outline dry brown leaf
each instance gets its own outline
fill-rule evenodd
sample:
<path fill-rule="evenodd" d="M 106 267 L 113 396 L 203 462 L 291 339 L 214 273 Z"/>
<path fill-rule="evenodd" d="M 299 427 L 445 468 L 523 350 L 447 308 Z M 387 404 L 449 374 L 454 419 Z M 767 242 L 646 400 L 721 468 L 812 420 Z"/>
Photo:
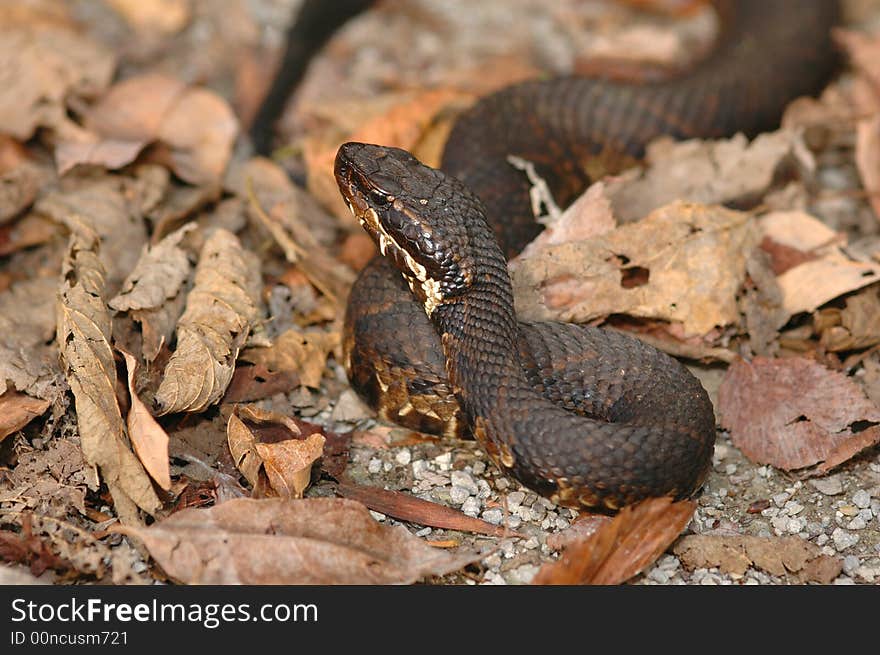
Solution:
<path fill-rule="evenodd" d="M 869 195 L 869 200 L 876 216 L 880 221 L 880 113 L 868 119 L 858 121 L 856 127 L 855 163 L 864 188 Z"/>
<path fill-rule="evenodd" d="M 258 364 L 253 366 L 243 365 L 237 366 L 232 379 L 222 399 L 222 403 L 239 403 L 250 402 L 270 397 L 278 393 L 288 393 L 300 385 L 300 378 L 295 372 L 281 371 L 270 371 L 267 367 Z"/>
<path fill-rule="evenodd" d="M 389 527 L 376 522 L 363 505 L 349 500 L 320 498 L 290 501 L 279 499 L 233 499 L 209 509 L 185 509 L 147 528 L 125 528 L 125 532 L 143 540 L 151 554 L 169 575 L 188 584 L 408 584 L 428 575 L 442 575 L 456 570 L 483 556 L 475 553 L 452 553 L 430 547 L 400 526 Z"/>
<path fill-rule="evenodd" d="M 851 259 L 841 247 L 844 243 L 843 238 L 818 220 L 805 213 L 796 211 L 772 213 L 762 217 L 759 222 L 763 238 L 805 255 L 802 262 L 787 268 L 777 276 L 776 281 L 782 294 L 782 305 L 789 316 L 802 312 L 810 312 L 832 299 L 865 286 L 880 279 L 880 264 Z"/>
<path fill-rule="evenodd" d="M 339 331 L 302 330 L 295 328 L 290 328 L 276 338 L 271 347 L 249 348 L 241 353 L 242 360 L 261 365 L 271 371 L 297 373 L 301 384 L 315 388 L 320 386 L 328 355 L 338 347 L 340 342 L 340 335 Z"/>
<path fill-rule="evenodd" d="M 0 59 L 4 64 L 3 76 L 4 82 L 0 91 L 0 130 L 22 141 L 28 140 L 38 127 L 51 127 L 63 133 L 77 133 L 81 131 L 67 119 L 68 103 L 80 98 L 93 97 L 105 89 L 111 81 L 116 62 L 112 53 L 83 34 L 54 25 L 44 25 L 38 28 L 14 27 L 0 31 Z"/>
<path fill-rule="evenodd" d="M 623 222 L 640 219 L 655 209 L 677 200 L 711 204 L 727 203 L 736 200 L 750 200 L 762 196 L 772 184 L 777 170 L 785 163 L 795 160 L 808 169 L 813 165 L 811 156 L 803 143 L 800 130 L 780 130 L 776 132 L 761 134 L 750 143 L 741 133 L 727 140 L 710 141 L 696 140 L 677 142 L 665 139 L 655 142 L 646 151 L 646 169 L 633 169 L 608 182 L 606 189 L 616 216 Z"/>
<path fill-rule="evenodd" d="M 171 485 L 168 450 L 169 436 L 153 417 L 148 408 L 138 396 L 135 387 L 135 376 L 137 368 L 137 361 L 131 353 L 121 351 L 126 363 L 128 375 L 128 387 L 131 405 L 127 417 L 128 434 L 135 452 L 146 470 L 162 489 L 169 490 Z"/>
<path fill-rule="evenodd" d="M 625 225 L 591 239 L 546 248 L 528 257 L 515 259 L 510 265 L 518 313 L 525 320 L 558 320 L 568 322 L 587 322 L 617 313 L 640 318 L 657 319 L 681 325 L 681 338 L 706 335 L 717 326 L 724 326 L 740 320 L 736 297 L 744 279 L 747 254 L 759 241 L 758 229 L 748 215 L 719 207 L 674 203 L 655 211 L 638 223 Z"/>
<path fill-rule="evenodd" d="M 152 0 L 148 2 L 141 0 L 109 0 L 110 5 L 123 16 L 130 26 L 135 30 L 166 35 L 173 34 L 185 27 L 190 20 L 191 10 L 189 0 Z"/>
<path fill-rule="evenodd" d="M 819 311 L 814 318 L 814 324 L 817 328 L 822 346 L 829 352 L 837 352 L 863 349 L 880 343 L 880 297 L 877 285 L 873 285 L 864 290 L 846 297 L 844 308 L 830 307 Z"/>
<path fill-rule="evenodd" d="M 325 439 L 320 431 L 303 436 L 295 419 L 277 413 L 264 411 L 254 407 L 237 407 L 230 417 L 227 427 L 227 439 L 234 463 L 256 491 L 262 491 L 264 486 L 260 479 L 261 473 L 266 473 L 268 486 L 281 498 L 300 498 L 310 483 L 312 464 L 322 456 Z"/>
<path fill-rule="evenodd" d="M 0 175 L 0 225 L 9 221 L 26 209 L 35 200 L 40 189 L 49 183 L 52 175 L 48 170 L 25 159 Z"/>
<path fill-rule="evenodd" d="M 798 357 L 779 359 L 757 357 L 750 362 L 739 360 L 728 369 L 719 389 L 717 408 L 721 425 L 730 431 L 732 441 L 750 460 L 786 470 L 801 469 L 824 461 L 836 450 L 853 441 L 862 443 L 864 424 L 880 424 L 880 410 L 867 398 L 855 382 L 842 373 L 831 370 L 812 360 Z M 880 440 L 880 431 L 870 427 L 865 432 Z"/>
<path fill-rule="evenodd" d="M 125 280 L 120 291 L 108 304 L 117 311 L 156 309 L 168 300 L 177 296 L 190 274 L 191 268 L 186 252 L 179 245 L 184 236 L 195 228 L 195 224 L 188 224 L 168 235 L 154 246 L 145 246 L 137 263 Z"/>
<path fill-rule="evenodd" d="M 220 181 L 231 156 L 232 145 L 238 131 L 238 124 L 228 104 L 219 96 L 210 90 L 187 86 L 179 80 L 162 74 L 148 73 L 118 82 L 88 113 L 85 122 L 90 131 L 60 144 L 56 151 L 56 161 L 61 173 L 81 163 L 101 164 L 109 168 L 116 168 L 130 163 L 148 143 L 158 141 L 167 146 L 168 166 L 182 179 L 192 184 L 215 184 Z"/>
<path fill-rule="evenodd" d="M 56 325 L 55 310 L 57 279 L 39 277 L 15 283 L 0 295 L 0 395 L 12 389 L 43 399 L 54 401 L 59 395 L 60 370 L 58 364 L 57 347 L 52 341 Z"/>
<path fill-rule="evenodd" d="M 553 585 L 596 584 L 620 584 L 634 576 L 656 560 L 686 527 L 697 507 L 694 501 L 672 502 L 671 498 L 652 498 L 632 506 L 624 507 L 613 520 L 600 526 L 595 532 L 567 547 L 558 561 L 547 563 L 536 574 L 532 584 Z"/>
<path fill-rule="evenodd" d="M 459 107 L 472 101 L 473 95 L 449 89 L 433 89 L 414 94 L 390 95 L 385 103 L 362 104 L 362 119 L 357 123 L 358 127 L 352 131 L 341 130 L 343 134 L 335 133 L 331 139 L 324 133 L 317 133 L 303 144 L 307 167 L 310 172 L 308 180 L 309 191 L 326 207 L 343 220 L 349 220 L 351 216 L 340 196 L 333 174 L 333 165 L 338 148 L 344 141 L 357 141 L 387 145 L 412 150 L 422 138 L 435 116 L 446 107 L 455 106 Z M 345 124 L 340 120 L 336 120 L 335 125 Z"/>
<path fill-rule="evenodd" d="M 185 311 L 177 326 L 177 347 L 166 368 L 155 398 L 162 414 L 184 411 L 199 412 L 222 398 L 233 374 L 239 350 L 247 338 L 259 314 L 260 264 L 253 254 L 243 249 L 237 237 L 226 230 L 218 229 L 205 241 L 196 270 L 194 285 L 187 298 Z"/>
<path fill-rule="evenodd" d="M 673 551 L 689 569 L 717 567 L 724 573 L 732 573 L 742 576 L 749 567 L 753 566 L 776 576 L 786 576 L 791 573 L 800 581 L 828 584 L 839 575 L 842 569 L 842 559 L 823 554 L 821 548 L 797 536 L 763 538 L 745 535 L 727 536 L 705 535 L 687 535 L 675 544 Z"/>
<path fill-rule="evenodd" d="M 363 503 L 368 508 L 398 519 L 433 527 L 501 537 L 516 535 L 516 533 L 502 526 L 492 524 L 478 518 L 469 516 L 456 509 L 421 499 L 402 492 L 349 483 L 340 483 L 337 488 L 337 493 L 341 496 Z"/>
<path fill-rule="evenodd" d="M 36 398 L 9 389 L 0 395 L 0 442 L 9 435 L 21 429 L 35 418 L 43 414 L 50 405 L 49 401 Z"/>
<path fill-rule="evenodd" d="M 122 417 L 115 393 L 116 365 L 110 344 L 111 322 L 110 312 L 105 303 L 105 273 L 97 254 L 98 242 L 96 236 L 89 240 L 83 235 L 74 233 L 71 237 L 68 254 L 64 261 L 57 308 L 57 341 L 60 345 L 63 370 L 74 396 L 82 449 L 88 462 L 99 469 L 113 496 L 118 515 L 123 522 L 137 522 L 136 505 L 148 513 L 154 513 L 161 504 L 142 466 L 126 444 Z"/>
<path fill-rule="evenodd" d="M 17 251 L 47 242 L 59 233 L 59 226 L 55 223 L 34 213 L 29 213 L 19 220 L 0 226 L 0 256 L 4 256 Z"/>
<path fill-rule="evenodd" d="M 111 176 L 105 176 L 68 190 L 51 192 L 37 201 L 34 210 L 68 227 L 71 232 L 84 234 L 91 238 L 94 233 L 100 241 L 99 257 L 106 274 L 106 293 L 114 294 L 136 263 L 140 251 L 147 242 L 146 227 L 138 208 L 128 201 L 132 190 L 128 180 Z"/>

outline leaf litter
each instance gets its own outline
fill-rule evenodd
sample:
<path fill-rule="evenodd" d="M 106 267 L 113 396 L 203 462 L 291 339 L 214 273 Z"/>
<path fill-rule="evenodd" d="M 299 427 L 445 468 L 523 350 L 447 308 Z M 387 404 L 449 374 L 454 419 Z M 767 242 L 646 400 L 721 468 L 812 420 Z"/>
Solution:
<path fill-rule="evenodd" d="M 0 403 L 5 419 L 0 427 L 2 556 L 58 581 L 151 581 L 169 575 L 182 582 L 410 582 L 437 575 L 444 582 L 642 582 L 875 580 L 880 574 L 875 554 L 880 476 L 876 456 L 880 380 L 877 209 L 877 36 L 851 30 L 837 34 L 854 63 L 820 98 L 793 102 L 779 131 L 756 138 L 652 144 L 645 164 L 599 181 L 512 266 L 521 315 L 604 323 L 711 366 L 692 367 L 703 379 L 721 381 L 716 408 L 724 428 L 705 490 L 694 504 L 648 503 L 603 521 L 590 538 L 585 517 L 547 503 L 495 471 L 472 442 L 441 440 L 380 424 L 347 387 L 339 358 L 339 319 L 353 275 L 373 251 L 341 207 L 328 167 L 338 142 L 350 138 L 396 143 L 435 162 L 456 112 L 491 89 L 538 74 L 590 70 L 602 59 L 642 52 L 662 63 L 647 75 L 663 75 L 706 38 L 707 13 L 653 20 L 618 9 L 579 15 L 580 6 L 515 8 L 551 16 L 531 52 L 528 22 L 511 22 L 506 2 L 452 10 L 383 7 L 365 14 L 332 40 L 279 126 L 296 144 L 275 162 L 238 152 L 239 125 L 259 88 L 240 77 L 260 66 L 258 20 L 239 6 L 224 13 L 167 0 L 160 3 L 112 3 L 127 25 L 130 48 L 121 48 L 118 36 L 82 29 L 66 9 L 50 4 L 0 8 L 6 26 L 0 49 L 18 73 L 0 97 Z M 326 512 L 337 512 L 351 529 L 319 538 L 329 566 L 288 558 L 289 545 L 328 526 Z M 383 40 L 380 60 L 358 48 L 393 9 L 407 38 Z M 485 31 L 455 23 L 473 12 L 517 47 L 517 55 L 483 47 Z M 834 506 L 823 505 L 785 471 L 823 481 L 834 468 Z M 213 548 L 220 534 L 235 542 L 213 569 L 197 548 Z M 439 59 L 430 46 L 438 27 L 463 40 Z M 128 531 L 148 548 L 154 567 L 116 530 Z M 306 161 L 310 195 L 291 182 Z M 227 38 L 192 41 L 193 24 Z M 581 26 L 594 33 L 590 49 L 578 40 Z M 411 32 L 436 30 L 412 48 Z M 230 79 L 242 95 L 222 97 Z M 619 57 L 614 74 L 633 73 Z"/>

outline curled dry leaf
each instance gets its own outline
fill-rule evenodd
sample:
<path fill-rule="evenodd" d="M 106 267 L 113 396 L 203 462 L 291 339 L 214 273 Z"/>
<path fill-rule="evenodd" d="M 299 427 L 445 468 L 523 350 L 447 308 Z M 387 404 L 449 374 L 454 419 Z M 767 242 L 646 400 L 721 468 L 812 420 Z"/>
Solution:
<path fill-rule="evenodd" d="M 481 558 L 477 553 L 453 553 L 428 546 L 402 526 L 385 526 L 375 521 L 363 505 L 350 500 L 317 498 L 292 501 L 277 499 L 233 499 L 209 509 L 185 509 L 147 528 L 123 528 L 124 532 L 134 535 L 144 542 L 151 554 L 169 575 L 188 584 L 410 584 L 428 575 L 444 575 Z"/>
<path fill-rule="evenodd" d="M 864 188 L 869 196 L 869 200 L 876 216 L 880 221 L 880 113 L 870 118 L 858 121 L 856 128 L 855 162 Z"/>
<path fill-rule="evenodd" d="M 0 395 L 0 442 L 9 435 L 19 430 L 26 425 L 33 419 L 43 414 L 50 405 L 49 401 L 33 397 L 9 389 Z"/>
<path fill-rule="evenodd" d="M 304 331 L 297 328 L 290 328 L 276 338 L 273 344 L 268 347 L 246 349 L 241 356 L 243 360 L 266 367 L 270 371 L 297 373 L 301 384 L 315 388 L 320 386 L 328 355 L 338 347 L 340 342 L 340 333 L 336 330 L 328 332 L 317 330 Z"/>
<path fill-rule="evenodd" d="M 218 183 L 231 157 L 232 145 L 238 131 L 238 124 L 230 107 L 221 97 L 209 90 L 187 86 L 179 80 L 162 74 L 149 73 L 126 79 L 116 84 L 89 110 L 85 122 L 90 132 L 74 140 L 61 142 L 56 151 L 56 161 L 62 173 L 76 165 L 85 163 L 100 164 L 110 168 L 117 168 L 132 162 L 147 144 L 158 141 L 167 146 L 169 166 L 183 180 L 196 185 Z"/>
<path fill-rule="evenodd" d="M 80 98 L 94 97 L 109 85 L 115 68 L 115 60 L 112 53 L 86 36 L 71 29 L 65 29 L 56 24 L 32 29 L 23 26 L 4 29 L 0 35 L 0 61 L 4 62 L 3 83 L 0 87 L 0 132 L 9 134 L 21 141 L 28 141 L 38 127 L 51 127 L 57 130 L 78 132 L 67 117 L 67 103 Z"/>
<path fill-rule="evenodd" d="M 459 510 L 422 499 L 402 492 L 349 483 L 340 483 L 337 488 L 337 493 L 341 496 L 363 503 L 368 508 L 398 519 L 433 527 L 501 537 L 517 534 L 502 526 L 492 524 L 479 518 L 468 516 Z"/>
<path fill-rule="evenodd" d="M 57 308 L 57 341 L 60 346 L 62 367 L 74 396 L 82 449 L 88 463 L 98 467 L 113 496 L 121 521 L 131 523 L 138 520 L 132 503 L 147 512 L 155 512 L 161 504 L 141 464 L 125 442 L 123 421 L 115 393 L 116 365 L 110 344 L 111 322 L 110 312 L 105 303 L 105 272 L 97 255 L 98 239 L 86 240 L 85 236 L 74 233 L 71 237 L 68 253 L 64 261 Z"/>
<path fill-rule="evenodd" d="M 29 206 L 36 199 L 39 189 L 47 184 L 50 178 L 49 172 L 44 168 L 25 160 L 0 175 L 0 225 L 9 221 Z"/>
<path fill-rule="evenodd" d="M 162 414 L 184 411 L 199 412 L 222 398 L 233 374 L 238 353 L 259 314 L 260 262 L 252 253 L 243 249 L 237 237 L 226 230 L 218 229 L 208 237 L 202 249 L 196 270 L 194 285 L 187 298 L 186 309 L 177 326 L 177 347 L 166 368 L 155 398 Z"/>
<path fill-rule="evenodd" d="M 671 498 L 652 498 L 631 506 L 624 507 L 613 519 L 574 543 L 568 545 L 558 561 L 545 564 L 534 577 L 533 584 L 556 585 L 591 584 L 619 584 L 634 576 L 656 560 L 686 527 L 697 506 L 694 501 L 672 502 Z"/>
<path fill-rule="evenodd" d="M 153 417 L 148 408 L 138 396 L 135 387 L 135 376 L 137 368 L 137 361 L 131 353 L 121 351 L 126 362 L 130 407 L 127 417 L 128 434 L 135 452 L 146 470 L 162 489 L 169 490 L 171 486 L 168 450 L 169 436 Z"/>
<path fill-rule="evenodd" d="M 18 282 L 0 294 L 0 395 L 12 388 L 32 396 L 52 401 L 58 397 L 60 372 L 57 356 L 57 346 L 51 341 L 56 327 L 55 310 L 57 279 L 39 277 Z"/>
<path fill-rule="evenodd" d="M 524 320 L 559 320 L 567 322 L 586 322 L 616 314 L 667 321 L 681 325 L 682 338 L 705 335 L 715 328 L 736 322 L 740 318 L 736 298 L 745 276 L 746 254 L 760 239 L 756 226 L 747 214 L 718 207 L 674 203 L 655 211 L 638 223 L 625 225 L 587 240 L 553 246 L 515 260 L 510 265 L 518 312 Z"/>
<path fill-rule="evenodd" d="M 750 566 L 754 566 L 776 576 L 792 575 L 801 581 L 828 584 L 839 575 L 842 569 L 842 562 L 839 558 L 823 554 L 821 548 L 797 536 L 763 538 L 744 535 L 727 536 L 705 535 L 687 535 L 673 546 L 673 551 L 689 569 L 716 567 L 726 573 L 732 573 L 742 576 Z"/>
<path fill-rule="evenodd" d="M 819 332 L 821 345 L 829 352 L 860 350 L 876 345 L 880 342 L 880 294 L 878 294 L 878 285 L 873 285 L 860 292 L 846 296 L 844 308 L 833 306 L 820 310 L 814 320 L 814 324 Z"/>
<path fill-rule="evenodd" d="M 186 253 L 179 245 L 184 236 L 195 228 L 195 224 L 188 224 L 168 235 L 154 246 L 145 246 L 137 263 L 125 280 L 120 291 L 108 304 L 117 311 L 156 309 L 168 300 L 177 296 L 189 275 L 191 267 Z"/>
<path fill-rule="evenodd" d="M 880 279 L 880 264 L 852 259 L 842 248 L 844 238 L 810 215 L 795 210 L 768 214 L 759 221 L 765 243 L 772 244 L 769 250 L 774 260 L 774 270 L 785 269 L 775 278 L 782 295 L 782 306 L 789 317 L 800 312 L 810 312 L 825 303 L 837 297 L 868 285 Z M 785 266 L 779 266 L 781 255 L 790 263 Z"/>
<path fill-rule="evenodd" d="M 760 135 L 750 143 L 741 133 L 727 140 L 710 141 L 696 140 L 677 142 L 665 139 L 656 142 L 647 149 L 645 169 L 631 169 L 607 184 L 607 192 L 616 216 L 622 221 L 638 220 L 655 209 L 679 199 L 706 204 L 719 204 L 760 198 L 772 184 L 779 168 L 789 162 L 796 161 L 802 166 L 809 169 L 813 167 L 812 157 L 802 141 L 801 131 L 796 129 L 785 129 Z"/>
<path fill-rule="evenodd" d="M 312 464 L 322 456 L 325 440 L 323 434 L 316 432 L 303 437 L 297 423 L 290 417 L 245 406 L 236 408 L 230 417 L 227 426 L 227 436 L 229 448 L 237 467 L 255 490 L 262 490 L 266 484 L 260 481 L 261 474 L 267 476 L 268 486 L 281 498 L 300 498 L 310 483 Z"/>
<path fill-rule="evenodd" d="M 786 470 L 801 469 L 839 456 L 848 449 L 848 444 L 859 444 L 857 451 L 880 440 L 880 410 L 865 395 L 855 382 L 842 373 L 831 370 L 812 360 L 799 357 L 780 359 L 757 357 L 750 362 L 739 360 L 728 369 L 719 389 L 717 408 L 721 425 L 730 431 L 732 441 L 750 460 Z"/>

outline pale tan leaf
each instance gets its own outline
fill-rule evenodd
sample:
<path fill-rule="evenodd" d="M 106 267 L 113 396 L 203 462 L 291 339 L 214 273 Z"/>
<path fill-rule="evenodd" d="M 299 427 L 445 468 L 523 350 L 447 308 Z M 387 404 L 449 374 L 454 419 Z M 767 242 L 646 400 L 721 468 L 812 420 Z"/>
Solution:
<path fill-rule="evenodd" d="M 316 330 L 301 330 L 297 328 L 290 328 L 276 338 L 271 346 L 263 348 L 249 348 L 242 353 L 241 358 L 246 361 L 262 365 L 272 371 L 297 372 L 301 384 L 315 388 L 320 386 L 328 355 L 340 345 L 340 333 L 336 331 L 327 332 Z"/>
<path fill-rule="evenodd" d="M 111 52 L 85 35 L 55 25 L 36 28 L 14 27 L 0 32 L 0 61 L 4 62 L 3 83 L 0 87 L 0 132 L 9 134 L 22 141 L 28 140 L 38 127 L 53 127 L 57 129 L 75 129 L 67 117 L 67 103 L 77 98 L 92 97 L 107 87 L 111 80 L 115 67 L 115 58 Z"/>
<path fill-rule="evenodd" d="M 146 470 L 162 489 L 169 490 L 171 485 L 168 449 L 169 437 L 165 431 L 152 416 L 149 409 L 138 396 L 135 387 L 135 375 L 137 368 L 137 361 L 131 353 L 121 351 L 126 362 L 129 394 L 131 406 L 127 418 L 128 434 L 135 452 Z"/>
<path fill-rule="evenodd" d="M 62 366 L 74 396 L 82 448 L 87 462 L 98 467 L 112 494 L 121 518 L 132 520 L 131 503 L 152 514 L 159 508 L 160 502 L 142 466 L 126 444 L 123 421 L 115 395 L 116 365 L 110 344 L 111 316 L 105 302 L 105 272 L 97 254 L 97 243 L 75 233 L 71 235 L 68 254 L 64 261 L 57 310 L 57 340 L 60 345 Z"/>
<path fill-rule="evenodd" d="M 765 236 L 776 242 L 805 254 L 802 262 L 789 268 L 777 276 L 776 281 L 782 293 L 782 306 L 790 316 L 800 312 L 810 312 L 829 301 L 880 280 L 880 264 L 852 259 L 842 248 L 845 241 L 815 218 L 800 212 L 775 212 L 761 218 L 761 229 Z"/>
<path fill-rule="evenodd" d="M 19 430 L 35 418 L 43 414 L 50 405 L 49 401 L 36 398 L 12 390 L 8 390 L 0 395 L 0 442 L 9 435 Z"/>
<path fill-rule="evenodd" d="M 718 326 L 723 326 L 739 321 L 737 295 L 745 276 L 747 253 L 761 240 L 756 225 L 747 214 L 718 207 L 679 203 L 674 203 L 655 211 L 638 223 L 628 224 L 586 240 L 552 246 L 514 260 L 510 266 L 518 313 L 525 320 L 558 320 L 568 322 L 586 322 L 616 313 L 680 324 L 681 338 L 705 335 Z"/>
<path fill-rule="evenodd" d="M 743 575 L 749 567 L 753 566 L 776 576 L 792 574 L 801 581 L 828 584 L 839 575 L 842 569 L 842 562 L 839 558 L 823 554 L 819 547 L 797 536 L 763 538 L 746 535 L 725 536 L 709 535 L 687 535 L 677 542 L 673 549 L 688 569 L 718 567 L 722 572 Z"/>
<path fill-rule="evenodd" d="M 187 224 L 164 238 L 158 244 L 145 247 L 136 265 L 124 282 L 121 290 L 108 304 L 117 311 L 152 309 L 158 308 L 168 300 L 177 296 L 190 273 L 191 268 L 186 252 L 178 246 L 184 236 L 195 228 L 195 224 Z"/>
<path fill-rule="evenodd" d="M 246 340 L 259 314 L 260 266 L 256 256 L 242 248 L 236 236 L 226 230 L 218 229 L 205 240 L 196 269 L 194 285 L 187 298 L 185 311 L 177 326 L 177 347 L 164 371 L 164 376 L 155 397 L 162 414 L 184 411 L 198 412 L 218 401 L 223 395 L 232 377 L 238 352 Z"/>
<path fill-rule="evenodd" d="M 750 143 L 741 133 L 727 140 L 710 141 L 694 140 L 679 142 L 660 140 L 648 148 L 645 169 L 633 169 L 608 182 L 606 189 L 616 216 L 622 221 L 638 220 L 659 207 L 678 200 L 708 204 L 721 204 L 739 199 L 759 197 L 772 185 L 777 170 L 786 162 L 796 161 L 808 168 L 814 165 L 808 151 L 803 143 L 800 130 L 792 129 L 763 134 Z"/>
<path fill-rule="evenodd" d="M 58 397 L 60 376 L 57 355 L 57 346 L 51 342 L 56 326 L 55 309 L 57 282 L 55 278 L 38 277 L 16 283 L 0 295 L 0 395 L 12 388 L 46 400 L 53 400 Z"/>
<path fill-rule="evenodd" d="M 186 509 L 146 528 L 124 528 L 125 532 L 141 539 L 159 564 L 170 576 L 189 584 L 410 584 L 428 575 L 442 575 L 456 570 L 483 556 L 470 552 L 449 552 L 428 546 L 402 526 L 385 526 L 375 521 L 363 505 L 349 500 L 318 498 L 289 501 L 281 499 L 242 499 L 230 500 L 209 509 Z"/>
<path fill-rule="evenodd" d="M 865 190 L 869 195 L 869 200 L 876 216 L 880 221 L 880 113 L 870 118 L 858 121 L 856 127 L 855 163 Z"/>
<path fill-rule="evenodd" d="M 256 488 L 259 478 L 260 470 L 262 466 L 262 459 L 256 449 L 256 441 L 252 432 L 234 411 L 230 416 L 227 425 L 227 441 L 234 464 L 252 487 Z"/>
<path fill-rule="evenodd" d="M 271 486 L 281 498 L 301 498 L 303 493 L 310 483 L 312 464 L 322 456 L 326 437 L 316 432 L 303 439 L 293 439 L 272 443 L 256 443 L 255 447 L 261 458 Z"/>
<path fill-rule="evenodd" d="M 191 9 L 189 0 L 153 0 L 146 2 L 139 0 L 108 0 L 112 7 L 122 15 L 129 24 L 136 30 L 167 35 L 175 33 L 182 29 L 190 21 Z"/>

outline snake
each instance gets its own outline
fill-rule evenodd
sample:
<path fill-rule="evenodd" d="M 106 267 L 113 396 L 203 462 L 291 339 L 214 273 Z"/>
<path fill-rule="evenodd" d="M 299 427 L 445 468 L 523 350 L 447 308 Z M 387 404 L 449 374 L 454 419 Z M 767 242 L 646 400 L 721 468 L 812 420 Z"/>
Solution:
<path fill-rule="evenodd" d="M 750 137 L 777 126 L 786 104 L 798 96 L 817 94 L 834 73 L 836 56 L 829 32 L 839 18 L 839 6 L 831 1 L 742 0 L 734 3 L 715 3 L 721 24 L 713 49 L 684 75 L 651 83 L 569 76 L 520 82 L 484 97 L 458 117 L 447 140 L 439 169 L 428 166 L 404 149 L 349 141 L 337 150 L 334 173 L 342 198 L 381 251 L 359 274 L 350 292 L 343 327 L 344 365 L 353 389 L 386 420 L 435 434 L 474 437 L 500 470 L 559 505 L 610 512 L 652 497 L 690 498 L 698 493 L 711 467 L 716 434 L 713 407 L 705 389 L 683 363 L 630 335 L 602 327 L 517 320 L 507 261 L 539 232 L 529 198 L 530 180 L 508 162 L 513 154 L 532 163 L 562 205 L 569 203 L 594 180 L 641 161 L 647 144 L 656 137 L 719 138 L 742 132 Z"/>

